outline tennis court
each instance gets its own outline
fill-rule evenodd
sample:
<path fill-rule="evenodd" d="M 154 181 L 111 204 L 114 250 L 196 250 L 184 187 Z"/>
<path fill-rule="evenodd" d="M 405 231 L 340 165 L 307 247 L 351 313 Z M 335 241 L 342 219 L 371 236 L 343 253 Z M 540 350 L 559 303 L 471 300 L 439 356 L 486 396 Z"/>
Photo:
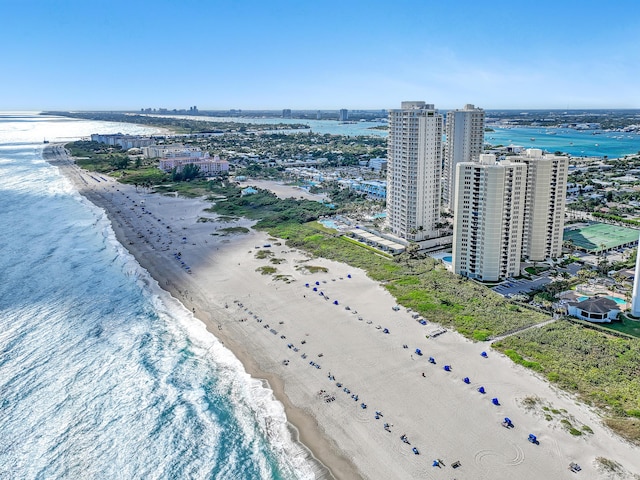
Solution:
<path fill-rule="evenodd" d="M 564 232 L 563 237 L 564 242 L 569 242 L 579 249 L 591 253 L 595 253 L 625 246 L 625 247 L 637 244 L 640 235 L 640 231 L 629 228 L 599 223 L 595 223 L 587 226 L 575 227 L 567 227 Z"/>

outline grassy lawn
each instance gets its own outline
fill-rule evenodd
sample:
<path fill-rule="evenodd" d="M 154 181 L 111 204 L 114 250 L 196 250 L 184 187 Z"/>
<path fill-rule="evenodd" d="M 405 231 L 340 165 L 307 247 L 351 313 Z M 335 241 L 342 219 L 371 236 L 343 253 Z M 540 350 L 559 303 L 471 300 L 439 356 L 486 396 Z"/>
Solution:
<path fill-rule="evenodd" d="M 537 266 L 535 267 L 531 266 L 525 268 L 525 271 L 531 275 L 537 275 L 545 271 L 549 270 L 549 266 Z"/>
<path fill-rule="evenodd" d="M 599 326 L 627 334 L 635 337 L 640 338 L 640 321 L 631 320 L 621 315 L 622 321 L 620 322 L 604 323 Z"/>

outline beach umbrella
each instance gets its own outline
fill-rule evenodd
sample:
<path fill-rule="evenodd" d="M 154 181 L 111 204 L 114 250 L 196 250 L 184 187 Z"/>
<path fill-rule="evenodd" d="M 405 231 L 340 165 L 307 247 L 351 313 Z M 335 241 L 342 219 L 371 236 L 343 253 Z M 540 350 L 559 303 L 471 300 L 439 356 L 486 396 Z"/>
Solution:
<path fill-rule="evenodd" d="M 347 278 L 352 278 L 350 273 L 349 275 L 348 273 Z"/>
<path fill-rule="evenodd" d="M 497 406 L 501 405 L 500 404 L 498 399 L 497 397 L 492 399 L 492 403 Z"/>
<path fill-rule="evenodd" d="M 489 357 L 488 356 L 486 352 L 484 350 L 482 353 L 481 351 L 481 356 L 485 358 Z"/>
<path fill-rule="evenodd" d="M 451 367 L 449 365 L 445 365 L 444 368 L 445 371 L 451 371 Z"/>
<path fill-rule="evenodd" d="M 469 377 L 464 377 L 463 380 L 464 383 L 469 384 L 470 382 L 470 381 Z"/>
<path fill-rule="evenodd" d="M 433 467 L 439 467 L 440 465 L 438 461 L 436 460 L 434 460 L 432 464 Z"/>
<path fill-rule="evenodd" d="M 482 394 L 485 394 L 486 393 L 484 387 L 482 386 L 478 388 L 478 392 Z"/>

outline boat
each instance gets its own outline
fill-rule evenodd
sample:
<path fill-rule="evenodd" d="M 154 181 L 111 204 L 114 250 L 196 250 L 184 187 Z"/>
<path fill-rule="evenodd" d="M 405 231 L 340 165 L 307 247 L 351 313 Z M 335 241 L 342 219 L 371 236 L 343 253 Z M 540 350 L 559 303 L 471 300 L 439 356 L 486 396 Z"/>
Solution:
<path fill-rule="evenodd" d="M 48 140 L 44 139 L 43 142 L 44 144 L 48 144 L 50 142 Z"/>

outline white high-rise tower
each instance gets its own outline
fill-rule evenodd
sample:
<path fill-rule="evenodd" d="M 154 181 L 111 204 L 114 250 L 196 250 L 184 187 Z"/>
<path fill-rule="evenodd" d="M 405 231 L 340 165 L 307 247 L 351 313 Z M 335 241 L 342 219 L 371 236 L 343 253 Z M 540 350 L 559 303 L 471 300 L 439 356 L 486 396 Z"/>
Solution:
<path fill-rule="evenodd" d="M 532 261 L 540 261 L 561 256 L 562 250 L 568 169 L 568 157 L 545 154 L 539 149 L 527 149 L 525 155 L 510 157 L 510 161 L 527 163 L 527 176 L 525 206 L 522 246 L 522 256 Z"/>
<path fill-rule="evenodd" d="M 422 101 L 402 102 L 401 108 L 389 112 L 388 162 L 387 167 L 387 225 L 395 236 L 412 241 L 420 241 L 438 236 L 437 224 L 440 220 L 441 177 L 442 163 L 442 138 L 443 118 L 432 105 Z"/>
<path fill-rule="evenodd" d="M 495 281 L 520 274 L 521 238 L 523 222 L 525 193 L 523 188 L 526 182 L 527 164 L 507 161 L 497 162 L 495 155 L 483 155 L 479 157 L 480 162 L 462 162 L 457 165 L 457 194 L 455 204 L 452 261 L 453 271 L 458 274 L 483 281 Z"/>
<path fill-rule="evenodd" d="M 631 314 L 635 317 L 640 317 L 640 254 L 637 255 L 635 273 L 631 306 Z M 640 253 L 640 241 L 638 248 Z"/>
<path fill-rule="evenodd" d="M 444 206 L 450 210 L 454 209 L 456 183 L 455 179 L 457 163 L 476 161 L 483 152 L 484 144 L 484 125 L 485 113 L 483 109 L 478 108 L 471 104 L 467 104 L 464 108 L 447 112 L 445 128 L 446 139 L 445 148 L 442 197 Z"/>

